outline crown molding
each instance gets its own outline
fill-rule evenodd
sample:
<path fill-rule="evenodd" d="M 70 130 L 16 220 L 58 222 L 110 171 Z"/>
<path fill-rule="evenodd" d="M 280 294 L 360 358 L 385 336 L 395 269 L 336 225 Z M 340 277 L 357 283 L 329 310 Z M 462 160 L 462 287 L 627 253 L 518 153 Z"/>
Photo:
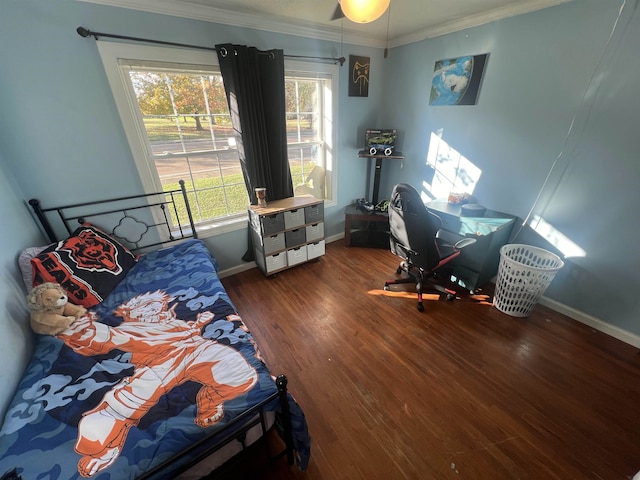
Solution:
<path fill-rule="evenodd" d="M 343 31 L 338 28 L 326 27 L 319 25 L 298 23 L 252 14 L 233 12 L 215 7 L 185 3 L 178 5 L 174 2 L 165 0 L 75 0 L 81 2 L 124 8 L 128 9 L 192 19 L 233 26 L 258 30 L 335 42 L 341 42 L 380 48 L 385 47 L 385 41 L 372 35 Z"/>
<path fill-rule="evenodd" d="M 479 14 L 469 16 L 453 21 L 420 30 L 412 33 L 387 40 L 379 36 L 311 23 L 297 22 L 252 14 L 233 12 L 215 7 L 188 3 L 177 4 L 170 0 L 75 0 L 78 1 L 192 19 L 233 26 L 334 42 L 365 46 L 377 48 L 396 47 L 486 24 L 494 21 L 527 13 L 565 3 L 574 0 L 530 0 L 520 2 Z M 86 25 L 90 30 L 92 26 Z"/>
<path fill-rule="evenodd" d="M 397 37 L 389 41 L 389 47 L 396 47 L 428 39 L 487 24 L 495 21 L 528 13 L 569 2 L 574 0 L 530 0 L 525 2 L 521 2 L 478 14 L 469 16 L 453 21 L 445 23 L 406 35 Z"/>

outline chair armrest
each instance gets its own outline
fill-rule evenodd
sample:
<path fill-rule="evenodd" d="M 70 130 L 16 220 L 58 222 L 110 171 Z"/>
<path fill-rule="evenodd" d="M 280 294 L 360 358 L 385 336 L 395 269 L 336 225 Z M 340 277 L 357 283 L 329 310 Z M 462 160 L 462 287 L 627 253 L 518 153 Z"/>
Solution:
<path fill-rule="evenodd" d="M 466 247 L 475 243 L 476 243 L 476 239 L 472 238 L 464 238 L 456 242 L 454 246 L 453 246 L 455 250 L 460 250 Z"/>

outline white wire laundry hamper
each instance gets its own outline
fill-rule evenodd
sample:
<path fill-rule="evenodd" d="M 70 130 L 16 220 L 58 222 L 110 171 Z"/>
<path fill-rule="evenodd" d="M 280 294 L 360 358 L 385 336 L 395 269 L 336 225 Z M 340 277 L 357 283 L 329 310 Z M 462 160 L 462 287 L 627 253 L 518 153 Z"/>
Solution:
<path fill-rule="evenodd" d="M 533 309 L 559 270 L 564 266 L 564 262 L 557 255 L 541 248 L 523 244 L 507 244 L 500 248 L 500 261 L 493 304 L 498 310 L 515 317 L 526 317 L 530 315 Z"/>

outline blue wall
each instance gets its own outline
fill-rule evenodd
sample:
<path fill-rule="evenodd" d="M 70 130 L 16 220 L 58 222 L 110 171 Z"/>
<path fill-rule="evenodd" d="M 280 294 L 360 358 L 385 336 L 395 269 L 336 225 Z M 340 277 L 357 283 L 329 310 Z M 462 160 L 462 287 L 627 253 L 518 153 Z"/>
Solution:
<path fill-rule="evenodd" d="M 367 127 L 398 128 L 405 161 L 384 164 L 381 198 L 400 180 L 418 185 L 423 177 L 430 132 L 443 128 L 445 140 L 483 170 L 476 192 L 479 201 L 488 207 L 525 217 L 533 204 L 556 157 L 562 150 L 573 115 L 577 120 L 562 157 L 538 205 L 538 213 L 587 251 L 586 258 L 572 259 L 546 292 L 551 298 L 635 334 L 640 334 L 638 301 L 635 296 L 640 280 L 635 274 L 636 244 L 640 229 L 635 211 L 640 173 L 640 136 L 637 132 L 640 97 L 636 91 L 640 74 L 634 46 L 640 45 L 640 21 L 626 9 L 601 62 L 600 58 L 622 1 L 582 0 L 390 50 L 389 59 L 383 59 L 381 50 L 288 36 L 67 0 L 2 0 L 0 7 L 0 103 L 3 109 L 3 127 L 0 131 L 0 199 L 9 209 L 0 232 L 0 263 L 5 271 L 0 286 L 0 302 L 6 318 L 0 330 L 2 356 L 15 358 L 1 364 L 0 379 L 15 378 L 24 366 L 29 338 L 15 258 L 23 247 L 44 243 L 22 201 L 37 196 L 47 205 L 139 192 L 140 183 L 94 41 L 80 38 L 74 30 L 81 25 L 94 30 L 203 45 L 225 42 L 243 43 L 263 48 L 281 48 L 290 55 L 347 56 L 351 54 L 372 57 L 369 98 L 347 97 L 349 75 L 345 66 L 341 71 L 337 141 L 338 205 L 327 210 L 326 234 L 337 235 L 343 230 L 343 207 L 354 199 L 371 195 L 366 176 L 371 165 L 356 156 Z M 475 53 L 490 54 L 477 106 L 429 108 L 428 99 L 433 63 L 439 59 Z M 246 230 L 206 239 L 224 270 L 239 265 L 246 246 Z M 518 241 L 542 242 L 525 229 Z M 598 80 L 582 99 L 592 72 Z"/>
<path fill-rule="evenodd" d="M 18 375 L 22 372 L 32 351 L 32 335 L 28 320 L 29 316 L 24 298 L 25 292 L 22 277 L 18 274 L 16 253 L 26 246 L 39 244 L 41 237 L 22 200 L 23 196 L 18 188 L 15 179 L 2 168 L 0 172 L 0 203 L 3 207 L 3 221 L 0 232 L 0 292 L 0 350 L 2 357 L 0 364 L 0 383 L 3 387 L 0 393 L 0 413 L 4 412 L 7 405 L 8 396 L 15 388 L 19 379 Z M 0 151 L 0 165 L 4 165 L 4 156 Z"/>
<path fill-rule="evenodd" d="M 581 0 L 391 50 L 385 69 L 385 91 L 380 121 L 402 131 L 401 148 L 406 157 L 402 165 L 395 161 L 384 164 L 383 187 L 389 193 L 394 184 L 403 181 L 419 186 L 424 174 L 430 134 L 442 128 L 444 140 L 483 170 L 474 194 L 482 205 L 526 218 L 540 192 L 540 199 L 534 211 L 586 251 L 585 258 L 570 258 L 544 295 L 634 334 L 640 334 L 640 305 L 635 294 L 640 288 L 640 276 L 636 275 L 637 241 L 640 235 L 637 207 L 640 172 L 640 136 L 638 131 L 640 103 L 637 87 L 640 77 L 636 51 L 640 41 L 640 14 L 632 12 L 639 2 L 627 2 L 610 41 L 608 39 L 618 15 L 622 1 Z M 477 106 L 430 107 L 428 94 L 435 60 L 482 53 L 490 53 Z M 533 243 L 548 249 L 550 245 L 525 227 L 512 243 Z M 545 178 L 560 155 L 544 189 Z M 575 115 L 573 130 L 568 131 Z"/>

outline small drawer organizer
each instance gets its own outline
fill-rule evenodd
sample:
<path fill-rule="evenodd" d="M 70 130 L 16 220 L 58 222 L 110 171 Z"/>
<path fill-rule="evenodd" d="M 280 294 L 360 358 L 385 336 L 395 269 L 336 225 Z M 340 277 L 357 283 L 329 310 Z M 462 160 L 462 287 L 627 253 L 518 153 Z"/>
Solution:
<path fill-rule="evenodd" d="M 258 266 L 265 275 L 270 275 L 321 256 L 325 255 L 324 224 L 324 204 L 323 200 L 308 196 L 288 198 L 269 202 L 266 207 L 250 206 L 248 210 L 251 228 L 251 235 L 256 262 Z"/>

